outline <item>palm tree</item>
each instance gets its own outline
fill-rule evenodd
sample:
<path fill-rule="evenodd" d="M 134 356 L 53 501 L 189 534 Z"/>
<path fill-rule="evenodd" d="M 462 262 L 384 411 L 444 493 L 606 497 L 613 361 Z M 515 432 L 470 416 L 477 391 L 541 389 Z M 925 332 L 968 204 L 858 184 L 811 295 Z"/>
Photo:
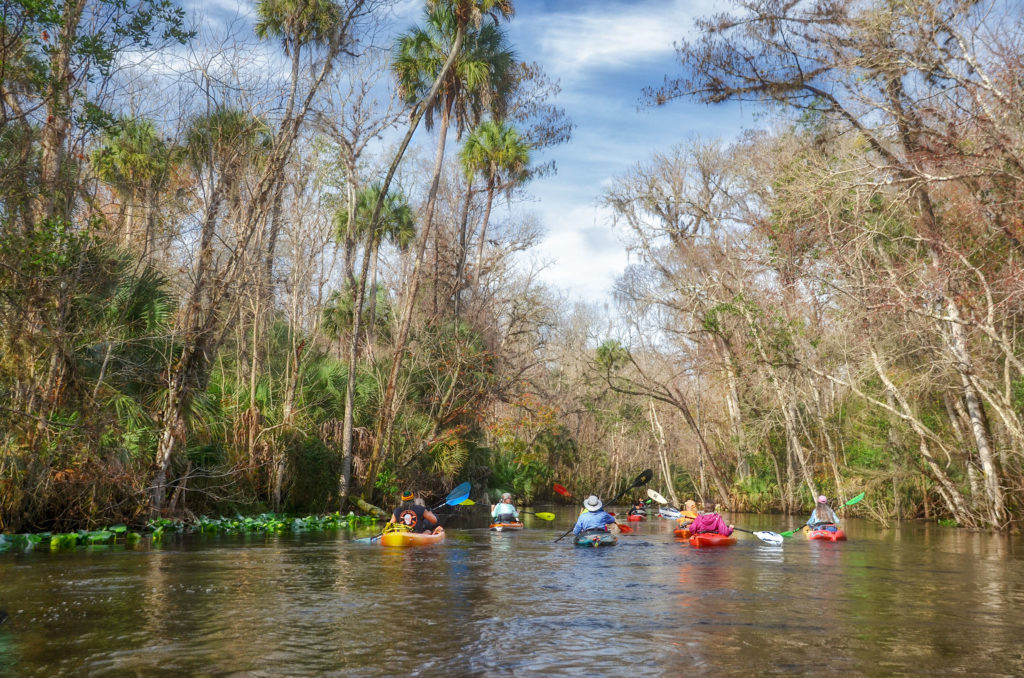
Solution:
<path fill-rule="evenodd" d="M 507 122 L 485 121 L 469 135 L 460 154 L 460 160 L 469 183 L 477 173 L 482 174 L 486 183 L 487 201 L 477 246 L 476 264 L 473 279 L 473 289 L 478 289 L 486 231 L 495 192 L 502 189 L 508 194 L 528 177 L 527 168 L 530 158 L 530 146 L 520 136 L 517 130 Z M 459 278 L 461 281 L 461 268 L 464 264 L 465 251 L 461 255 Z"/>
<path fill-rule="evenodd" d="M 433 128 L 435 117 L 440 116 L 440 123 L 434 169 L 426 206 L 423 225 L 395 342 L 395 352 L 375 433 L 364 494 L 371 492 L 383 454 L 389 447 L 395 418 L 395 404 L 398 375 L 407 344 L 413 307 L 416 301 L 425 249 L 431 230 L 444 155 L 447 131 L 454 118 L 459 137 L 465 128 L 477 121 L 486 109 L 500 116 L 512 85 L 513 52 L 508 48 L 505 35 L 495 21 L 483 23 L 484 14 L 511 16 L 511 2 L 496 0 L 457 0 L 453 2 L 429 2 L 424 27 L 414 27 L 397 41 L 393 68 L 401 95 L 410 104 L 415 103 L 426 118 L 427 129 Z"/>
<path fill-rule="evenodd" d="M 416 237 L 415 217 L 406 197 L 401 192 L 389 192 L 384 196 L 375 234 L 367 239 L 369 246 L 366 256 L 370 257 L 369 283 L 371 292 L 368 299 L 367 319 L 369 320 L 367 341 L 372 344 L 376 327 L 377 273 L 380 245 L 385 239 L 402 251 L 406 251 Z M 369 229 L 374 208 L 380 197 L 382 185 L 378 182 L 363 189 L 357 196 L 355 203 L 355 210 L 351 216 L 347 210 L 339 211 L 335 217 L 336 232 L 338 239 L 365 237 Z"/>
<path fill-rule="evenodd" d="M 107 134 L 101 147 L 92 153 L 91 161 L 99 179 L 112 187 L 120 199 L 119 213 L 122 229 L 122 244 L 129 245 L 135 238 L 135 221 L 140 203 L 145 216 L 145 236 L 143 240 L 143 254 L 151 250 L 154 237 L 156 203 L 162 190 L 166 186 L 173 167 L 174 148 L 162 140 L 151 120 L 137 118 L 127 118 L 120 121 L 111 133 Z"/>

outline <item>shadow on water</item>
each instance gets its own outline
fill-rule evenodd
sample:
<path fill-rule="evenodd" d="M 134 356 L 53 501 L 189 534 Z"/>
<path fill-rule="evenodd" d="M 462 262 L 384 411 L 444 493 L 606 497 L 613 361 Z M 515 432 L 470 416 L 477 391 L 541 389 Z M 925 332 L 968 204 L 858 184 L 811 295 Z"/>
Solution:
<path fill-rule="evenodd" d="M 11 616 L 0 628 L 0 674 L 11 675 L 488 676 L 501 672 L 516 676 L 841 675 L 1022 675 L 1024 663 L 1020 642 L 1024 604 L 1024 552 L 1017 540 L 920 524 L 889 530 L 852 520 L 847 543 L 810 542 L 798 535 L 775 548 L 744 534 L 731 548 L 694 549 L 672 536 L 673 522 L 656 518 L 640 523 L 613 548 L 582 548 L 552 541 L 572 522 L 576 510 L 556 509 L 560 518 L 551 524 L 526 515 L 523 532 L 489 532 L 482 512 L 449 520 L 449 535 L 444 545 L 403 549 L 352 542 L 350 533 L 233 537 L 190 537 L 153 549 L 0 555 L 0 601 Z M 748 529 L 786 530 L 790 519 L 746 515 L 731 518 Z"/>

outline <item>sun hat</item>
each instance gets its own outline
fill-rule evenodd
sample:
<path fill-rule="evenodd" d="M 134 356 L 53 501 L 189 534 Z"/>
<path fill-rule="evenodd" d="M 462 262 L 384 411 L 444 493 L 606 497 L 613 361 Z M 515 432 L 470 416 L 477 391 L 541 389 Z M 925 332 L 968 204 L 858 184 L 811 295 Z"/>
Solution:
<path fill-rule="evenodd" d="M 594 495 L 590 495 L 583 503 L 584 508 L 591 512 L 596 512 L 601 510 L 603 506 L 602 502 L 598 497 Z"/>
<path fill-rule="evenodd" d="M 401 500 L 404 502 L 412 501 L 415 497 L 414 493 L 410 490 L 407 490 L 402 493 Z"/>
<path fill-rule="evenodd" d="M 827 503 L 827 497 L 824 495 L 819 495 L 817 499 L 818 504 L 819 503 Z"/>

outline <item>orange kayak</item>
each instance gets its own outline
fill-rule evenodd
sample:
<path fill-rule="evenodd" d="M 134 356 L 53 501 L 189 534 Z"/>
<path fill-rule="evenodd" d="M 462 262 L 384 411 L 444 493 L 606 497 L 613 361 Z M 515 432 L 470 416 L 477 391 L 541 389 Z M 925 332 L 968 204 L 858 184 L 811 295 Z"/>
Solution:
<path fill-rule="evenodd" d="M 842 541 L 846 541 L 846 536 L 843 530 L 832 525 L 831 528 L 827 527 L 820 529 L 810 530 L 806 530 L 808 540 Z"/>
<path fill-rule="evenodd" d="M 445 534 L 443 531 L 437 534 L 427 533 L 421 533 L 402 531 L 384 533 L 380 539 L 380 543 L 385 546 L 400 546 L 398 547 L 438 544 L 444 542 Z"/>
<path fill-rule="evenodd" d="M 736 543 L 736 538 L 732 536 L 728 536 L 716 533 L 700 533 L 689 536 L 689 542 L 692 547 L 727 546 Z"/>
<path fill-rule="evenodd" d="M 641 521 L 645 520 L 645 516 L 638 514 L 630 514 L 626 517 L 628 521 Z"/>
<path fill-rule="evenodd" d="M 523 529 L 523 522 L 503 522 L 501 523 L 490 523 L 489 529 L 500 532 L 501 531 L 510 531 Z"/>
<path fill-rule="evenodd" d="M 678 538 L 683 539 L 687 539 L 691 536 L 689 530 L 684 528 L 678 528 L 674 530 L 674 535 Z"/>

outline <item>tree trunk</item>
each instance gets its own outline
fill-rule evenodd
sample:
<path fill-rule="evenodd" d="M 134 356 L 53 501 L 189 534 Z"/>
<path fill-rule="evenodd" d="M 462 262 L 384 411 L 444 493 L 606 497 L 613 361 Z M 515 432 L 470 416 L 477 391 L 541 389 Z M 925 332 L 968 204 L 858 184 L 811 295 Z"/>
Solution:
<path fill-rule="evenodd" d="M 359 340 L 363 298 L 365 294 L 365 271 L 366 263 L 364 259 L 364 271 L 360 278 L 361 292 L 357 295 L 350 346 L 343 431 L 343 468 L 339 491 L 341 509 L 345 506 L 351 485 L 351 470 L 353 450 L 353 422 L 355 379 L 359 352 Z M 450 54 L 428 94 L 415 110 L 406 134 L 390 166 L 381 188 L 369 226 L 368 242 L 373 242 L 374 234 L 378 227 L 380 214 L 384 200 L 398 166 L 425 111 L 430 107 L 440 88 L 440 84 L 451 68 L 461 48 L 464 37 L 464 28 L 459 28 Z M 372 487 L 375 477 L 371 480 L 369 475 L 366 483 Z M 378 443 L 375 439 L 375 451 Z"/>
<path fill-rule="evenodd" d="M 445 144 L 449 123 L 449 110 L 445 109 L 442 116 L 432 181 L 425 210 L 424 225 L 421 233 L 399 324 L 399 328 L 395 341 L 395 350 L 376 428 L 373 448 L 368 465 L 368 474 L 363 492 L 363 498 L 369 498 L 383 457 L 389 451 L 396 413 L 396 398 L 398 377 L 406 350 L 413 313 L 419 288 L 426 248 L 430 236 L 444 156 Z"/>

